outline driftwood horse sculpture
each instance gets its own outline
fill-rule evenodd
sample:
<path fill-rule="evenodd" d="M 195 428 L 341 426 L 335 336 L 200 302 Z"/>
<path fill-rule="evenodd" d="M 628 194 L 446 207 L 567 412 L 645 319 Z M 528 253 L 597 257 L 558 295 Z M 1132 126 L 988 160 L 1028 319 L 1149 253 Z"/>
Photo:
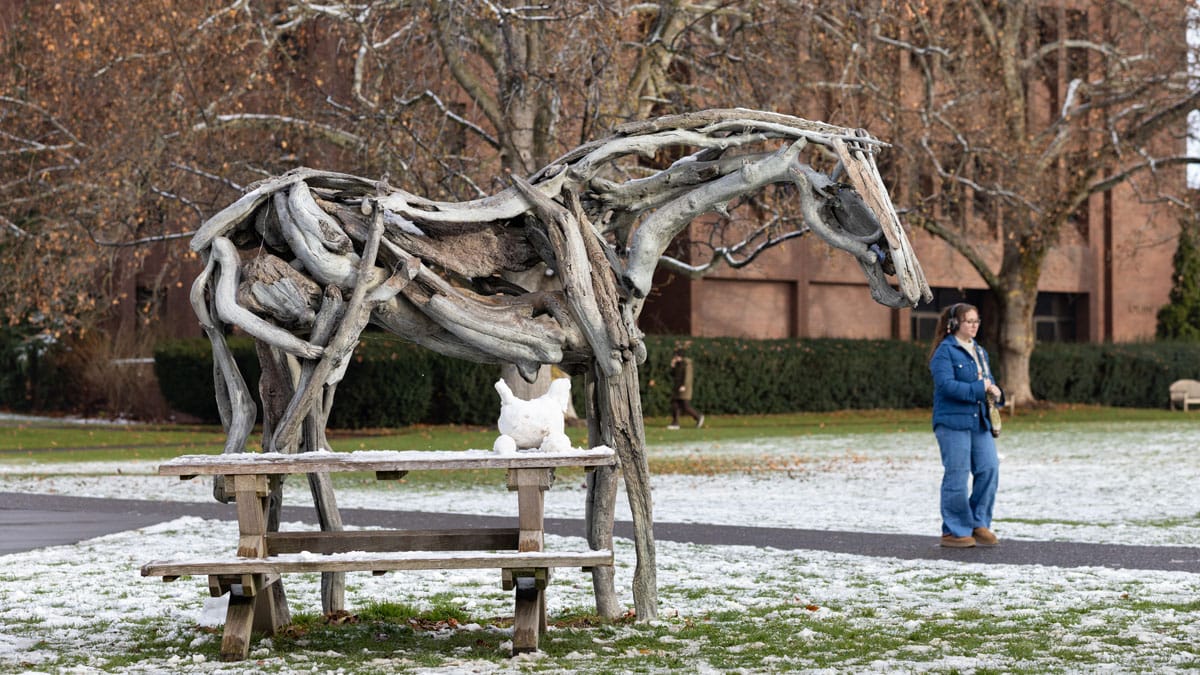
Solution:
<path fill-rule="evenodd" d="M 585 377 L 590 442 L 617 450 L 636 529 L 637 564 L 632 583 L 637 617 L 648 620 L 658 613 L 652 512 L 637 369 L 646 356 L 637 321 L 655 269 L 671 241 L 701 214 L 719 212 L 773 184 L 790 185 L 802 224 L 785 235 L 771 235 L 769 244 L 810 231 L 859 262 L 876 301 L 891 307 L 912 306 L 931 294 L 878 172 L 873 156 L 884 144 L 864 132 L 773 113 L 736 109 L 704 111 L 623 125 L 610 137 L 580 146 L 528 178 L 511 176 L 511 187 L 490 197 L 458 203 L 431 201 L 380 181 L 302 168 L 260 183 L 205 223 L 190 243 L 206 264 L 192 287 L 191 302 L 213 346 L 219 406 L 227 433 L 226 452 L 242 452 L 256 420 L 256 407 L 224 341 L 226 323 L 256 338 L 263 372 L 264 450 L 291 454 L 326 447 L 324 430 L 337 385 L 368 322 L 442 354 L 482 362 L 514 365 L 529 380 L 546 363 Z M 588 480 L 587 536 L 593 548 L 610 548 L 617 481 L 613 470 L 597 470 Z M 310 482 L 324 529 L 342 529 L 332 492 L 323 476 L 313 475 Z M 598 613 L 619 615 L 611 568 L 593 572 Z M 542 264 L 558 278 L 555 290 L 527 290 L 505 279 Z M 342 607 L 341 578 L 328 575 L 322 586 L 326 612 Z M 660 171 L 636 161 L 667 149 L 687 155 Z"/>

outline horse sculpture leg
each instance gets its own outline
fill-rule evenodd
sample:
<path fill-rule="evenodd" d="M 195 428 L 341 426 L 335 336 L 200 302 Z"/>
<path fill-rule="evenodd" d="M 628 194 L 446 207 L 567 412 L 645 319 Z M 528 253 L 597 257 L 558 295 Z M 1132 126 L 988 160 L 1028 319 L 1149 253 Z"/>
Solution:
<path fill-rule="evenodd" d="M 591 470 L 587 476 L 587 494 L 585 518 L 586 534 L 590 548 L 594 550 L 612 550 L 615 501 L 617 488 L 617 475 L 615 466 L 602 466 Z M 619 617 L 622 611 L 616 597 L 614 567 L 593 567 L 592 572 L 597 615 L 611 619 Z M 588 426 L 589 446 L 603 445 L 606 441 L 601 425 L 596 396 L 596 384 L 594 374 L 589 372 L 585 380 L 586 415 Z"/>
<path fill-rule="evenodd" d="M 645 438 L 638 383 L 638 370 L 634 362 L 625 362 L 621 371 L 613 377 L 606 376 L 598 366 L 594 366 L 596 415 L 589 414 L 589 418 L 598 417 L 597 429 L 604 444 L 614 449 L 619 456 L 634 525 L 637 560 L 633 582 L 633 591 L 636 617 L 641 621 L 651 620 L 657 617 L 656 555 L 653 534 L 653 520 L 648 465 L 644 450 Z M 615 494 L 615 477 L 595 476 L 589 486 L 589 542 L 607 542 L 611 547 Z M 594 577 L 599 612 L 607 589 L 599 586 L 600 579 Z"/>
<path fill-rule="evenodd" d="M 263 434 L 265 449 L 271 442 L 276 428 L 294 393 L 295 381 L 285 353 L 262 342 L 255 342 L 262 372 L 259 385 L 264 411 Z M 328 474 L 309 474 L 308 480 L 322 531 L 341 531 L 343 527 Z M 321 595 L 323 612 L 328 614 L 345 609 L 344 590 L 345 586 L 344 573 L 322 573 Z M 321 446 L 324 438 L 324 405 L 322 400 L 321 411 L 315 409 L 306 422 L 298 451 L 305 452 Z M 278 531 L 282 504 L 282 481 L 272 481 L 268 514 L 268 531 Z"/>

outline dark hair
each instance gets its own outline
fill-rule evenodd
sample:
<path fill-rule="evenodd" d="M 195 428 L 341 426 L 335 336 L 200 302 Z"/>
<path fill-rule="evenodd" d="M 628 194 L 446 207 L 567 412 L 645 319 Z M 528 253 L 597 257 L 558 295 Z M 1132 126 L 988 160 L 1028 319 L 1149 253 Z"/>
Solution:
<path fill-rule="evenodd" d="M 951 305 L 945 308 L 939 316 L 935 330 L 935 334 L 933 339 L 928 358 L 931 362 L 934 354 L 944 338 L 951 332 L 949 328 L 950 324 L 950 320 L 952 316 L 957 320 L 961 321 L 967 312 L 975 310 L 978 315 L 978 309 L 973 305 L 963 302 L 959 302 Z"/>

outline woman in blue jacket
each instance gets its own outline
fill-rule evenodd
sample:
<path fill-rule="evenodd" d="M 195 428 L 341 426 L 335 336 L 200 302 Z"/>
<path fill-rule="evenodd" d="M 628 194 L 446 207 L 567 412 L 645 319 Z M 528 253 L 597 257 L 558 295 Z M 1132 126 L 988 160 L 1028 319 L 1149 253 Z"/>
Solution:
<path fill-rule="evenodd" d="M 934 384 L 932 425 L 939 445 L 944 471 L 940 497 L 942 521 L 941 546 L 959 548 L 996 545 L 1000 542 L 990 528 L 998 481 L 999 461 L 987 408 L 987 397 L 992 396 L 997 406 L 1002 405 L 1003 394 L 992 378 L 987 352 L 974 340 L 980 324 L 978 309 L 968 303 L 959 303 L 946 308 L 939 317 L 935 342 L 930 354 L 930 369 Z"/>

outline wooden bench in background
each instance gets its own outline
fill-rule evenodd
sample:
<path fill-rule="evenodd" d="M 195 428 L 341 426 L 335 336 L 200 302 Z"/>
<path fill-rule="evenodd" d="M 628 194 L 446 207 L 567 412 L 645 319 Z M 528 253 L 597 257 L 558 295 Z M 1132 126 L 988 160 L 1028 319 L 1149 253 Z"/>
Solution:
<path fill-rule="evenodd" d="M 609 447 L 551 453 L 531 452 L 501 455 L 490 451 L 358 451 L 345 453 L 186 455 L 160 465 L 158 473 L 188 479 L 201 475 L 224 476 L 227 494 L 235 495 L 239 528 L 236 554 L 195 560 L 155 561 L 142 566 L 141 575 L 171 581 L 183 576 L 206 575 L 212 596 L 230 595 L 221 648 L 222 660 L 239 660 L 247 658 L 252 630 L 273 634 L 291 621 L 281 578 L 284 574 L 314 572 L 370 572 L 378 574 L 397 570 L 499 568 L 504 589 L 514 591 L 513 654 L 535 650 L 546 625 L 545 590 L 551 568 L 612 566 L 614 557 L 610 550 L 544 551 L 544 491 L 553 484 L 555 468 L 570 466 L 592 468 L 616 463 L 615 454 Z M 269 532 L 267 526 L 269 476 L 338 472 L 374 472 L 379 479 L 395 479 L 417 470 L 460 470 L 464 469 L 506 469 L 508 489 L 517 492 L 517 527 L 440 530 L 385 530 Z"/>
<path fill-rule="evenodd" d="M 1192 379 L 1181 379 L 1172 383 L 1169 388 L 1170 406 L 1173 410 L 1180 406 L 1184 412 L 1188 411 L 1190 405 L 1200 406 L 1200 381 Z"/>

